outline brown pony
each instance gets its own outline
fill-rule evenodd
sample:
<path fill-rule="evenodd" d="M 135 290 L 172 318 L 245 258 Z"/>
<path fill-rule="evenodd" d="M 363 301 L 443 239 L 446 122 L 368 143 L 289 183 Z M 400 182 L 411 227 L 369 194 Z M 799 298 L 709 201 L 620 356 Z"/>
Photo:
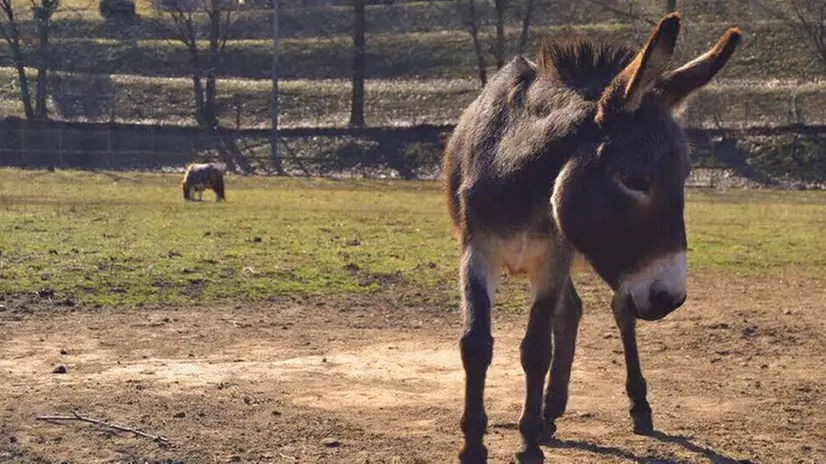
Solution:
<path fill-rule="evenodd" d="M 659 320 L 678 308 L 686 299 L 686 237 L 684 219 L 684 183 L 690 169 L 685 137 L 671 112 L 694 91 L 708 83 L 730 58 L 740 40 L 740 30 L 731 27 L 711 50 L 676 70 L 668 70 L 680 28 L 680 15 L 671 13 L 657 25 L 646 45 L 639 51 L 582 40 L 545 40 L 537 64 L 519 57 L 500 70 L 462 116 L 445 150 L 444 167 L 450 214 L 461 241 L 460 284 L 464 324 L 460 347 L 465 376 L 464 410 L 460 424 L 465 438 L 459 456 L 463 463 L 486 462 L 487 452 L 482 440 L 487 426 L 483 390 L 493 351 L 491 311 L 500 268 L 529 276 L 533 297 L 527 330 L 521 345 L 521 362 L 525 374 L 526 396 L 518 426 L 524 443 L 517 455 L 520 462 L 544 462 L 539 443 L 555 434 L 555 421 L 565 411 L 581 303 L 569 273 L 574 255 L 580 252 L 614 292 L 612 310 L 622 337 L 627 371 L 626 390 L 631 402 L 630 412 L 637 434 L 654 431 L 635 339 L 635 320 Z M 543 384 L 550 368 L 550 379 L 543 397 Z"/>
<path fill-rule="evenodd" d="M 197 192 L 201 201 L 203 192 L 206 188 L 210 188 L 216 193 L 216 202 L 225 201 L 224 175 L 222 169 L 217 165 L 213 163 L 208 163 L 204 164 L 190 164 L 187 168 L 181 183 L 184 200 L 193 200 L 192 191 Z"/>

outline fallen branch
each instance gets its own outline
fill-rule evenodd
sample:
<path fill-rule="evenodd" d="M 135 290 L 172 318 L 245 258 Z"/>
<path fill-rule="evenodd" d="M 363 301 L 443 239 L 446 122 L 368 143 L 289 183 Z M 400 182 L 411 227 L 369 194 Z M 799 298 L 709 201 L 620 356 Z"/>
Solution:
<path fill-rule="evenodd" d="M 105 422 L 105 421 L 84 417 L 73 411 L 71 416 L 39 416 L 35 418 L 36 420 L 49 422 L 66 421 L 77 421 L 89 423 L 100 426 L 105 427 L 124 432 L 132 433 L 136 435 L 148 438 L 158 442 L 166 444 L 170 441 L 162 436 L 149 434 L 133 428 Z"/>

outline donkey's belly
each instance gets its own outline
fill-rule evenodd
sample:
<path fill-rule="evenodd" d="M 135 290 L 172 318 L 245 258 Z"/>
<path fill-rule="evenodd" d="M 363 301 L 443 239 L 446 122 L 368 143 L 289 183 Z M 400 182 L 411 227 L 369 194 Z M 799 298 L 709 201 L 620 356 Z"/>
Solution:
<path fill-rule="evenodd" d="M 497 239 L 496 247 L 499 262 L 512 274 L 532 274 L 546 261 L 553 258 L 553 237 L 549 235 L 533 235 L 526 232 L 501 239 Z"/>

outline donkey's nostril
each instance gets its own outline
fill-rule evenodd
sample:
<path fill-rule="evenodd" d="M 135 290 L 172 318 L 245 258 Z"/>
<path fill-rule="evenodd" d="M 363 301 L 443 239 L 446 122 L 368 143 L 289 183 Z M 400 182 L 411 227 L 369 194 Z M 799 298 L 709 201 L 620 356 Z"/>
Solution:
<path fill-rule="evenodd" d="M 650 300 L 653 311 L 662 311 L 669 312 L 678 308 L 685 301 L 686 297 L 685 295 L 675 295 L 667 291 L 658 289 L 653 289 L 650 295 Z"/>

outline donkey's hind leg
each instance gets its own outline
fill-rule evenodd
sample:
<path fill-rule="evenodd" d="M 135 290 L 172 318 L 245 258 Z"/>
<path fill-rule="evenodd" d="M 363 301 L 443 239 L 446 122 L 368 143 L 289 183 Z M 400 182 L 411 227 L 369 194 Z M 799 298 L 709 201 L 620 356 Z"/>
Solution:
<path fill-rule="evenodd" d="M 555 314 L 564 295 L 565 283 L 568 277 L 567 258 L 560 261 L 548 261 L 541 264 L 535 273 L 530 273 L 534 297 L 530 313 L 527 331 L 520 347 L 521 363 L 525 374 L 526 390 L 525 402 L 519 422 L 519 428 L 523 438 L 523 444 L 517 456 L 520 463 L 538 463 L 544 461 L 544 456 L 539 446 L 544 427 L 542 416 L 543 388 L 552 357 L 552 326 Z"/>
<path fill-rule="evenodd" d="M 464 443 L 459 454 L 461 463 L 474 464 L 487 462 L 487 450 L 483 443 L 483 437 L 487 427 L 487 417 L 484 405 L 484 391 L 486 372 L 491 362 L 493 349 L 493 341 L 491 327 L 491 311 L 499 269 L 482 247 L 466 244 L 461 264 L 460 279 L 463 317 L 464 315 L 463 333 L 460 340 L 461 357 L 465 373 L 465 399 L 464 410 L 461 420 L 461 427 L 464 434 Z"/>
<path fill-rule="evenodd" d="M 569 277 L 563 295 L 563 300 L 556 309 L 553 322 L 553 340 L 554 350 L 550 378 L 545 395 L 545 404 L 543 414 L 545 422 L 543 441 L 547 441 L 552 438 L 556 430 L 555 420 L 563 415 L 567 405 L 571 370 L 574 358 L 577 332 L 582 312 L 582 303 L 572 282 Z"/>
<path fill-rule="evenodd" d="M 626 389 L 631 405 L 630 412 L 634 425 L 634 433 L 648 435 L 654 431 L 651 408 L 646 398 L 647 392 L 646 382 L 642 375 L 636 339 L 636 321 L 620 304 L 614 303 L 612 309 L 617 326 L 620 330 L 627 372 Z"/>

